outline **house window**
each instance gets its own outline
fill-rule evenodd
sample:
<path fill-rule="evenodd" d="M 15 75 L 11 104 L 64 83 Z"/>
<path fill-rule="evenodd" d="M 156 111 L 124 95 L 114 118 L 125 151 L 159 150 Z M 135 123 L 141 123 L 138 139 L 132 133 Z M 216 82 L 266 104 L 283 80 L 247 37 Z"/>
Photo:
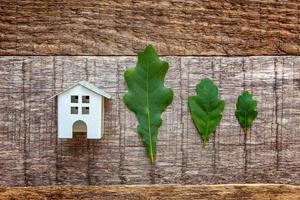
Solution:
<path fill-rule="evenodd" d="M 71 110 L 71 114 L 78 114 L 78 107 L 73 107 L 72 105 Z"/>
<path fill-rule="evenodd" d="M 82 103 L 89 103 L 90 101 L 90 97 L 88 96 L 82 96 Z"/>
<path fill-rule="evenodd" d="M 89 107 L 82 107 L 82 114 L 89 114 Z"/>
<path fill-rule="evenodd" d="M 76 95 L 72 95 L 71 98 L 71 103 L 78 103 L 78 96 Z"/>

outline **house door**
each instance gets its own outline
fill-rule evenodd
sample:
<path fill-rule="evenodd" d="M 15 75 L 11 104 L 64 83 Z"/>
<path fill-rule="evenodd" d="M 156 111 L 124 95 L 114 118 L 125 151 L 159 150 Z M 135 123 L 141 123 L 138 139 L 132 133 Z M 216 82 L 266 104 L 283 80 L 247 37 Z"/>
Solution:
<path fill-rule="evenodd" d="M 78 133 L 81 134 L 85 134 L 86 136 L 87 132 L 87 126 L 85 122 L 81 120 L 77 120 L 79 121 L 75 121 L 73 125 L 73 136 Z"/>

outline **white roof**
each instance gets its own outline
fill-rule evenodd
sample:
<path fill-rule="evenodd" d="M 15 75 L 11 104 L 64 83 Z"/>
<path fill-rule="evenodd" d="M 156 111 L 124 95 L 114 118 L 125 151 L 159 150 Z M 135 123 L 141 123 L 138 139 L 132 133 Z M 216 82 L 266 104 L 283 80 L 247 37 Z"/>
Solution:
<path fill-rule="evenodd" d="M 79 82 L 57 94 L 51 97 L 50 98 L 50 99 L 59 95 L 75 87 L 76 86 L 80 85 L 97 94 L 107 98 L 110 99 L 111 97 L 112 96 L 108 94 L 104 91 L 91 84 L 86 81 L 81 81 Z"/>

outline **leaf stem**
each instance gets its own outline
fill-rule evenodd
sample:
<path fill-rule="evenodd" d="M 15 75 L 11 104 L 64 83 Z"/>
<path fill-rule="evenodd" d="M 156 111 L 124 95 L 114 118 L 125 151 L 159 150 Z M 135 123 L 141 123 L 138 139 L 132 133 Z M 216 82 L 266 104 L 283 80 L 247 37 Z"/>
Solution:
<path fill-rule="evenodd" d="M 155 161 L 154 160 L 153 150 L 152 143 L 151 126 L 151 113 L 149 107 L 149 65 L 147 65 L 147 82 L 146 80 L 147 93 L 146 98 L 147 96 L 147 108 L 148 124 L 149 137 L 150 158 L 151 162 Z"/>

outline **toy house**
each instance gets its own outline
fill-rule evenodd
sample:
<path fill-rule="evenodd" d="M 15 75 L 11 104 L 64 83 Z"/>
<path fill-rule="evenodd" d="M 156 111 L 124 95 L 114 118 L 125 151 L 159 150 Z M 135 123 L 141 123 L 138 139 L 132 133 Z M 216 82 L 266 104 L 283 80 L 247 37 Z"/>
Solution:
<path fill-rule="evenodd" d="M 54 97 L 57 97 L 57 110 L 58 132 L 58 138 L 72 138 L 74 133 L 86 133 L 88 139 L 99 139 L 103 136 L 104 108 L 104 99 L 106 98 L 110 100 L 111 96 L 102 90 L 89 83 L 85 81 L 82 81 L 55 95 Z"/>

